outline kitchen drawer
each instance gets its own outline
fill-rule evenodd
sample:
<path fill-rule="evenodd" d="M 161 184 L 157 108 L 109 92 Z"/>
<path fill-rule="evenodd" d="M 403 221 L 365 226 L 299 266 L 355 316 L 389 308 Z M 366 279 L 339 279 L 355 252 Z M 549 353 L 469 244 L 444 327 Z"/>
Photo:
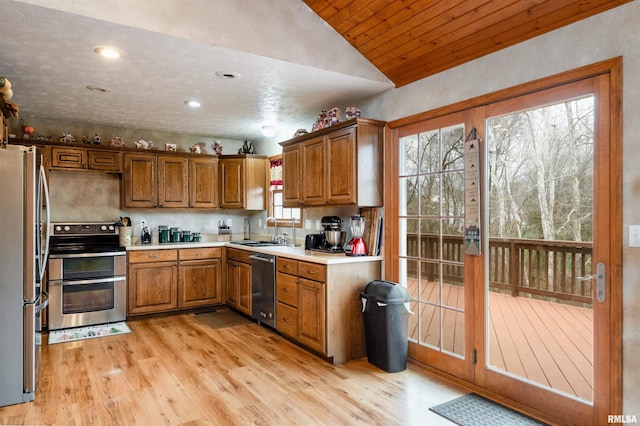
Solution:
<path fill-rule="evenodd" d="M 291 337 L 297 338 L 298 330 L 298 314 L 297 309 L 289 306 L 285 304 L 278 302 L 276 308 L 276 329 L 282 333 Z"/>
<path fill-rule="evenodd" d="M 297 277 L 279 272 L 276 275 L 276 298 L 278 301 L 294 307 L 298 306 L 297 305 L 298 294 Z"/>
<path fill-rule="evenodd" d="M 286 258 L 277 257 L 276 268 L 277 271 L 293 275 L 298 275 L 298 261 Z"/>
<path fill-rule="evenodd" d="M 326 267 L 325 265 L 306 262 L 298 262 L 298 275 L 303 278 L 305 278 L 316 281 L 322 282 L 326 282 Z"/>
<path fill-rule="evenodd" d="M 179 249 L 179 260 L 196 260 L 216 258 L 221 258 L 222 249 L 218 247 L 201 247 L 197 248 Z"/>
<path fill-rule="evenodd" d="M 140 251 L 129 251 L 128 256 L 129 263 L 159 262 L 162 261 L 177 261 L 178 257 L 178 250 L 142 250 Z"/>
<path fill-rule="evenodd" d="M 231 260 L 250 264 L 251 262 L 252 261 L 248 258 L 252 253 L 253 252 L 238 249 L 228 248 L 227 249 L 227 256 L 228 260 Z"/>

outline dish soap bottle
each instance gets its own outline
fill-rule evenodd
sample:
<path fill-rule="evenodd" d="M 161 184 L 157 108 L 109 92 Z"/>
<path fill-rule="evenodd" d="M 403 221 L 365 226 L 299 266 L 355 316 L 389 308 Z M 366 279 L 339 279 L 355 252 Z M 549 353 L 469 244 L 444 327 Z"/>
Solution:
<path fill-rule="evenodd" d="M 250 240 L 250 218 L 246 217 L 244 219 L 243 226 L 244 240 Z"/>

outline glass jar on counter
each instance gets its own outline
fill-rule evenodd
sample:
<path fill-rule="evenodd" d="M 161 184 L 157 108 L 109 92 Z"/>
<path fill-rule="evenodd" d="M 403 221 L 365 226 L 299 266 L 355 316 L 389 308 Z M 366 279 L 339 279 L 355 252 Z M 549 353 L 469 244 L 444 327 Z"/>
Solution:
<path fill-rule="evenodd" d="M 170 228 L 170 240 L 173 244 L 174 243 L 180 242 L 180 228 L 175 227 L 171 227 L 173 228 Z"/>
<path fill-rule="evenodd" d="M 169 227 L 164 225 L 159 225 L 158 228 L 159 239 L 159 243 L 168 243 L 169 241 Z"/>

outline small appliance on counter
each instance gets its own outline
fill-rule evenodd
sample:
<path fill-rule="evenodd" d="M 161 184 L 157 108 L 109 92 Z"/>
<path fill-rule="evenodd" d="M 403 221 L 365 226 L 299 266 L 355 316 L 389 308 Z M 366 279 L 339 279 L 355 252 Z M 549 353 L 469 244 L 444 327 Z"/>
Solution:
<path fill-rule="evenodd" d="M 147 226 L 145 221 L 142 221 L 141 242 L 144 245 L 151 244 L 151 234 L 148 226 Z"/>
<path fill-rule="evenodd" d="M 351 256 L 367 256 L 367 251 L 366 246 L 363 238 L 365 227 L 365 218 L 359 215 L 351 216 L 351 220 L 350 229 L 352 238 L 349 242 L 346 247 L 346 255 Z"/>
<path fill-rule="evenodd" d="M 324 230 L 322 234 L 310 234 L 313 236 L 305 240 L 305 248 L 309 239 L 313 241 L 309 244 L 314 247 L 309 250 L 319 251 L 329 253 L 344 253 L 343 245 L 344 245 L 347 233 L 341 230 L 343 221 L 340 217 L 334 216 L 324 216 L 321 220 L 321 224 Z M 317 243 L 320 238 L 321 242 Z M 321 235 L 321 238 L 317 237 L 317 236 Z"/>
<path fill-rule="evenodd" d="M 319 249 L 322 245 L 324 242 L 324 235 L 322 234 L 308 234 L 305 238 L 305 250 L 310 250 Z"/>

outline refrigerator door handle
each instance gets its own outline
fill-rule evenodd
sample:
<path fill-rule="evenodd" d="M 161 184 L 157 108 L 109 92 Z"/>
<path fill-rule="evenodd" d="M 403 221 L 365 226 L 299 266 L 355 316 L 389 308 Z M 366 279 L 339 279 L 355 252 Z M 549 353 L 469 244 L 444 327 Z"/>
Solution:
<path fill-rule="evenodd" d="M 35 313 L 37 314 L 39 313 L 46 308 L 49 304 L 49 295 L 46 291 L 42 291 L 39 303 L 36 304 L 35 309 Z"/>
<path fill-rule="evenodd" d="M 45 198 L 45 206 L 46 216 L 44 224 L 40 223 L 35 225 L 41 227 L 41 232 L 45 232 L 45 246 L 42 255 L 42 260 L 39 266 L 40 270 L 40 282 L 43 282 L 45 272 L 49 254 L 50 232 L 49 233 L 50 213 L 50 202 L 48 184 L 46 178 L 45 168 L 40 164 L 40 180 Z M 37 206 L 38 209 L 41 209 L 41 206 Z"/>

